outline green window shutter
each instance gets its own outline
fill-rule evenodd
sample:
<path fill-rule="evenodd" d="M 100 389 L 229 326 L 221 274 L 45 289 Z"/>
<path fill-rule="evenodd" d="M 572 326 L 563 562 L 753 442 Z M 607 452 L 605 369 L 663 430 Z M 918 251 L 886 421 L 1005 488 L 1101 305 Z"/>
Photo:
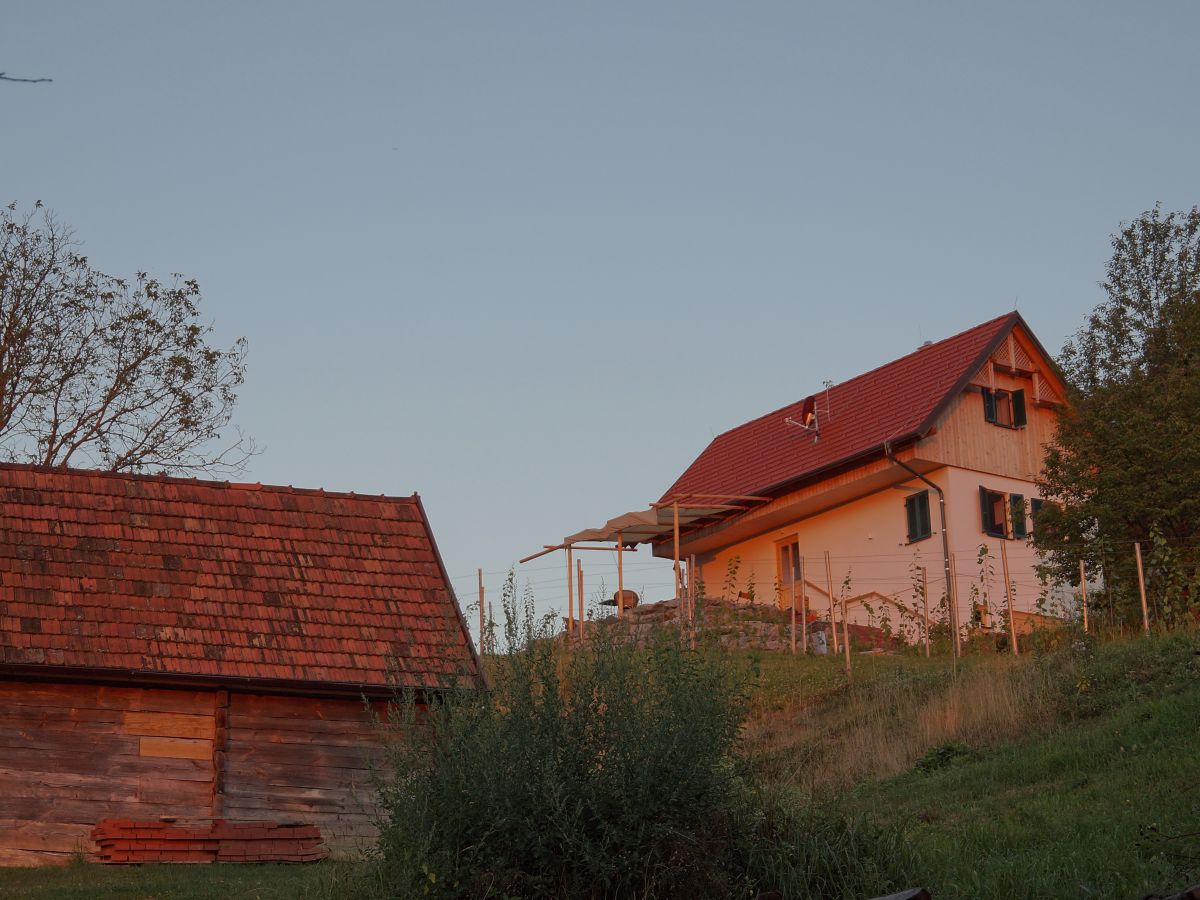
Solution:
<path fill-rule="evenodd" d="M 1012 415 L 1014 427 L 1025 427 L 1027 424 L 1027 420 L 1025 400 L 1025 392 L 1023 389 L 1012 392 Z"/>
<path fill-rule="evenodd" d="M 1017 494 L 1011 494 L 1009 499 L 1010 503 L 1010 510 L 1012 522 L 1012 536 L 1015 538 L 1025 538 L 1028 533 L 1026 526 L 1025 508 L 1025 504 L 1023 495 Z"/>
<path fill-rule="evenodd" d="M 917 497 L 919 535 L 923 538 L 928 537 L 932 534 L 929 503 L 929 491 L 924 491 Z"/>
<path fill-rule="evenodd" d="M 980 486 L 979 490 L 981 513 L 982 529 L 984 533 L 989 534 L 995 531 L 995 526 L 992 519 L 991 506 L 989 500 L 989 492 L 985 487 Z"/>
<path fill-rule="evenodd" d="M 985 422 L 996 423 L 996 402 L 994 392 L 987 388 L 982 388 L 981 391 L 983 399 L 984 413 Z"/>
<path fill-rule="evenodd" d="M 917 521 L 916 516 L 916 496 L 913 495 L 906 498 L 905 503 L 907 526 L 907 539 L 910 544 L 916 539 L 917 530 L 916 525 Z"/>

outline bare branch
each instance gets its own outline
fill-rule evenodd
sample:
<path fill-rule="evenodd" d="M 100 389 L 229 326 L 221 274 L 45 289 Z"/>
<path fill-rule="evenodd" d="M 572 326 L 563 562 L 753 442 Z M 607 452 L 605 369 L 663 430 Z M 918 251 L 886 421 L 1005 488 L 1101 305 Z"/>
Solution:
<path fill-rule="evenodd" d="M 35 83 L 52 82 L 54 79 L 45 77 L 39 78 L 28 78 L 8 76 L 5 72 L 0 72 L 0 81 L 4 81 L 26 83 Z"/>
<path fill-rule="evenodd" d="M 142 272 L 130 281 L 100 273 L 80 254 L 70 233 L 39 207 L 21 218 L 13 204 L 0 211 L 0 454 L 4 459 L 33 461 L 48 465 L 82 464 L 111 470 L 188 472 L 239 472 L 257 448 L 241 431 L 227 448 L 217 447 L 230 421 L 245 370 L 245 341 L 240 339 L 224 351 L 209 344 L 212 327 L 199 322 L 199 285 L 178 275 L 166 284 Z"/>

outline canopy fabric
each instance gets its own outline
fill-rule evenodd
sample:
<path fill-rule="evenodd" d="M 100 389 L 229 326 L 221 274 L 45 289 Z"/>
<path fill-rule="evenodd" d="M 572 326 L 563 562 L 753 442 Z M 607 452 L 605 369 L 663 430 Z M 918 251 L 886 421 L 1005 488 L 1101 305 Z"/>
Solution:
<path fill-rule="evenodd" d="M 675 522 L 675 506 L 667 505 L 624 513 L 609 520 L 601 527 L 582 530 L 564 538 L 563 543 L 568 545 L 590 541 L 599 542 L 616 542 L 619 536 L 622 544 L 628 546 L 649 542 L 657 538 L 673 533 Z M 683 527 L 703 519 L 711 518 L 729 513 L 729 507 L 721 505 L 678 503 L 678 524 Z"/>

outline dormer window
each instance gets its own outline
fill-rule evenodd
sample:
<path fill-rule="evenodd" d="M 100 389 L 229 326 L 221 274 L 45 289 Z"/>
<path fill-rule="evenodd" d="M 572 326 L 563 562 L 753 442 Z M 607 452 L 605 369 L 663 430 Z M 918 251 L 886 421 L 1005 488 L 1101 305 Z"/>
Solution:
<path fill-rule="evenodd" d="M 1027 421 L 1024 390 L 1008 391 L 983 388 L 982 391 L 985 420 L 1000 427 L 1013 428 L 1026 427 Z"/>

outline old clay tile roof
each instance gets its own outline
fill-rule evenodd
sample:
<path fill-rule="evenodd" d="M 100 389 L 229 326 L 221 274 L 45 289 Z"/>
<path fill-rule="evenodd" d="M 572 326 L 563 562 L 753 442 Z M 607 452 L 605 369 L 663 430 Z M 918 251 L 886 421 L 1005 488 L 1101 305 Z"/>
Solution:
<path fill-rule="evenodd" d="M 80 670 L 155 680 L 200 679 L 223 683 L 288 683 L 326 690 L 380 691 L 390 683 L 425 688 L 476 682 L 479 666 L 418 497 L 378 497 L 276 487 L 0 464 L 0 669 Z"/>
<path fill-rule="evenodd" d="M 950 401 L 959 393 L 1015 323 L 1025 324 L 1015 311 L 989 321 L 954 336 L 932 344 L 836 386 L 816 394 L 821 439 L 814 445 L 811 433 L 785 423 L 785 417 L 800 418 L 804 398 L 717 436 L 661 498 L 662 503 L 684 493 L 769 494 L 876 453 L 881 455 L 884 440 L 902 442 L 927 432 Z"/>

